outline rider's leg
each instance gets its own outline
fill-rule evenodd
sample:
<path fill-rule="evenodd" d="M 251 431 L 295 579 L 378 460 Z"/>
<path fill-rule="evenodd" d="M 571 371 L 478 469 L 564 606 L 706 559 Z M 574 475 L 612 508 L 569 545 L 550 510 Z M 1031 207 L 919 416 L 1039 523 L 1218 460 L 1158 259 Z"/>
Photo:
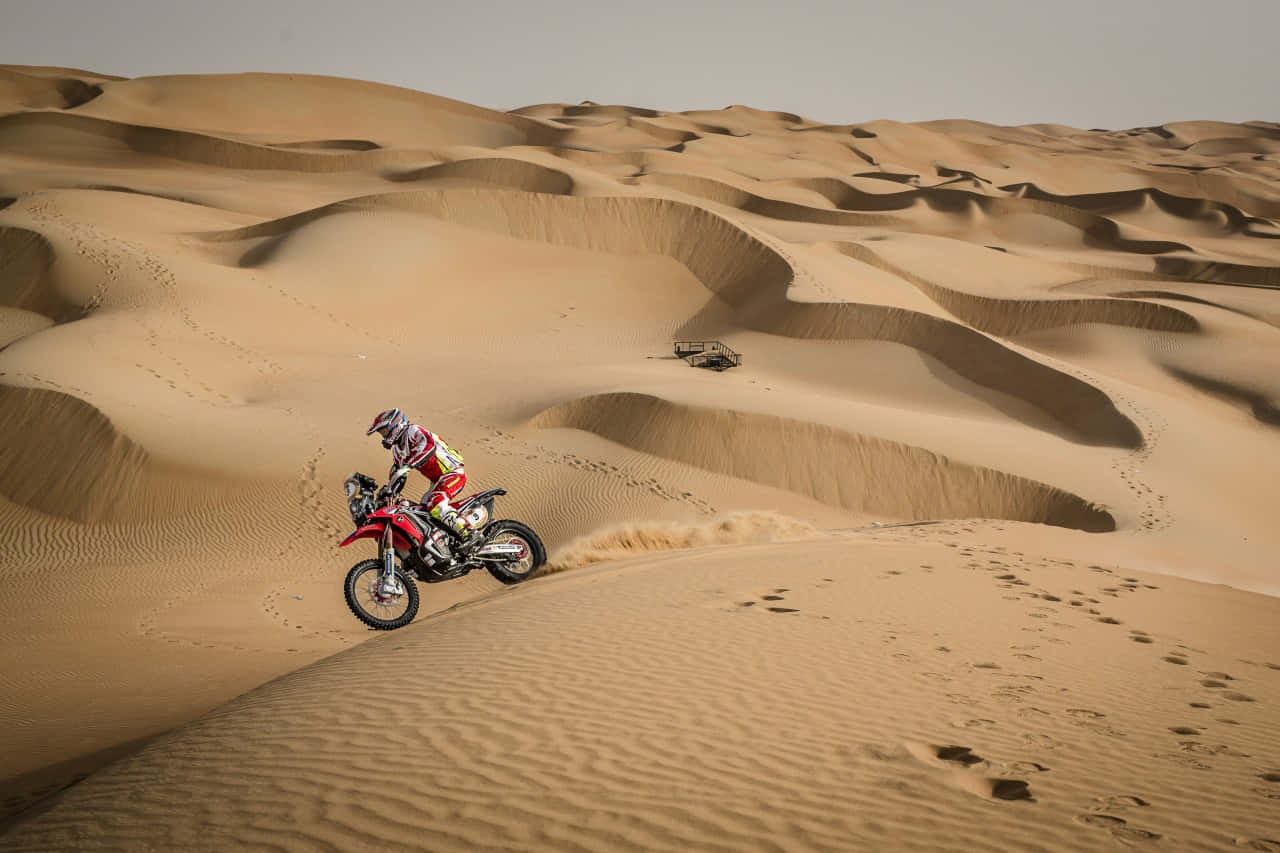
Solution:
<path fill-rule="evenodd" d="M 437 481 L 429 494 L 423 499 L 423 503 L 428 507 L 430 514 L 450 527 L 464 540 L 468 539 L 472 533 L 471 529 L 461 517 L 451 502 L 465 486 L 466 476 L 462 470 L 458 469 L 443 476 Z"/>

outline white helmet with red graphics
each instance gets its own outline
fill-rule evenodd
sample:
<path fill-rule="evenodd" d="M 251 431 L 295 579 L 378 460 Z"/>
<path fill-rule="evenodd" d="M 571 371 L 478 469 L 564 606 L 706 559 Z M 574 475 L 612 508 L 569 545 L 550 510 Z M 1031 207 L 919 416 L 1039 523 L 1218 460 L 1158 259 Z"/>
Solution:
<path fill-rule="evenodd" d="M 377 431 L 382 437 L 382 446 L 389 449 L 409 426 L 409 421 L 402 411 L 396 407 L 384 411 L 377 415 L 366 433 L 367 436 Z"/>

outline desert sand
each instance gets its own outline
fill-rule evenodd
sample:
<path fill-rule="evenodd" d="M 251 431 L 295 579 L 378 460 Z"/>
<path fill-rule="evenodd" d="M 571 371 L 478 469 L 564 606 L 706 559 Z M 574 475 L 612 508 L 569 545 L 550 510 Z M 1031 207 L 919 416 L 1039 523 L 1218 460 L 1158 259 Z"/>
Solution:
<path fill-rule="evenodd" d="M 744 106 L 682 113 L 583 102 L 494 111 L 415 91 L 344 79 L 258 74 L 127 79 L 66 68 L 0 66 L 0 846 L 6 849 L 1047 850 L 1280 850 L 1280 124 L 1187 122 L 1117 131 L 950 121 L 832 125 Z M 370 546 L 335 547 L 350 528 L 340 483 L 353 469 L 384 476 L 387 453 L 363 433 L 374 413 L 394 404 L 465 453 L 471 489 L 504 486 L 499 513 L 534 525 L 553 553 L 544 575 L 510 589 L 483 575 L 428 587 L 416 622 L 388 635 L 365 630 L 344 608 L 341 576 Z M 725 373 L 694 369 L 671 353 L 673 339 L 722 340 L 744 357 Z"/>

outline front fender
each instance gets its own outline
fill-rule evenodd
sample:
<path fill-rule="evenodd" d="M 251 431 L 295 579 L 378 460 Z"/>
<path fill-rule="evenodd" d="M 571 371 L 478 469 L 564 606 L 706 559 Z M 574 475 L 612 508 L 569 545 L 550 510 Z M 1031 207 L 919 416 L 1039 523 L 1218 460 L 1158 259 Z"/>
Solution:
<path fill-rule="evenodd" d="M 380 522 L 362 525 L 355 530 L 340 543 L 338 547 L 344 547 L 362 538 L 381 538 L 385 523 Z"/>

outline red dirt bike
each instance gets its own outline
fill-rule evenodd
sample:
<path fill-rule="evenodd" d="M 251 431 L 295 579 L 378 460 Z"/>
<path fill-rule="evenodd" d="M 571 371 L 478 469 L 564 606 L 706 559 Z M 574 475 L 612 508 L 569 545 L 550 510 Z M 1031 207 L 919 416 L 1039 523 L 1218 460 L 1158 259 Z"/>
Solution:
<path fill-rule="evenodd" d="M 538 535 L 528 526 L 510 519 L 492 521 L 494 499 L 507 493 L 500 487 L 472 495 L 456 507 L 478 538 L 463 545 L 457 534 L 432 516 L 426 506 L 408 501 L 377 487 L 377 481 L 357 471 L 344 482 L 349 510 L 356 529 L 339 544 L 341 548 L 366 537 L 378 541 L 379 558 L 364 560 L 354 565 L 345 577 L 344 590 L 347 604 L 358 619 L 376 630 L 394 630 L 410 623 L 419 610 L 419 594 L 414 579 L 435 584 L 460 577 L 481 566 L 505 585 L 529 580 L 546 561 L 545 549 Z"/>

